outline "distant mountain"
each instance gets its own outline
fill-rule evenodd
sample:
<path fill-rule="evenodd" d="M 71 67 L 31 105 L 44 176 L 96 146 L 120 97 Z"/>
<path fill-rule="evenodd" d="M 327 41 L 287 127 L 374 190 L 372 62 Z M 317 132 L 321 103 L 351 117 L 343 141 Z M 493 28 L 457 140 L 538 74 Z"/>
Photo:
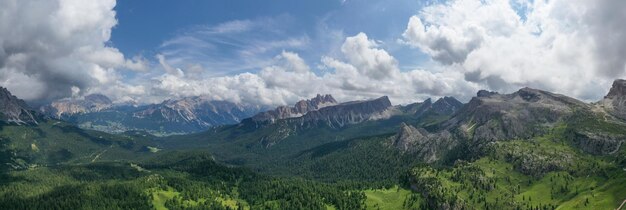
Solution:
<path fill-rule="evenodd" d="M 351 124 L 355 124 L 370 120 L 384 119 L 389 118 L 392 114 L 390 111 L 392 105 L 387 96 L 384 96 L 379 98 L 371 100 L 357 101 L 347 102 L 322 108 L 308 112 L 304 116 L 288 120 L 293 122 L 297 122 L 301 124 L 312 123 L 317 123 L 321 122 L 331 127 L 342 127 Z"/>
<path fill-rule="evenodd" d="M 404 113 L 418 115 L 422 115 L 428 113 L 426 112 L 431 112 L 435 114 L 444 115 L 450 115 L 455 113 L 462 108 L 464 104 L 453 97 L 446 96 L 439 99 L 433 103 L 431 98 L 429 98 L 424 101 L 420 103 L 415 103 L 411 104 L 401 107 L 401 109 Z"/>
<path fill-rule="evenodd" d="M 591 106 L 583 102 L 566 96 L 530 88 L 523 88 L 511 94 L 500 94 L 493 92 L 479 91 L 476 97 L 472 98 L 454 117 L 446 122 L 444 126 L 449 130 L 455 130 L 464 136 L 471 139 L 485 143 L 496 140 L 507 139 L 526 138 L 538 135 L 546 132 L 546 128 L 572 114 L 576 109 L 587 109 Z"/>
<path fill-rule="evenodd" d="M 450 118 L 439 123 L 437 131 L 433 132 L 403 124 L 399 132 L 391 138 L 392 146 L 401 151 L 413 154 L 417 154 L 426 162 L 432 162 L 445 159 L 456 160 L 462 156 L 471 157 L 476 157 L 483 153 L 495 142 L 522 139 L 529 139 L 551 133 L 558 136 L 572 140 L 572 144 L 584 151 L 593 154 L 605 155 L 616 153 L 626 140 L 626 122 L 621 120 L 623 104 L 626 81 L 617 79 L 606 98 L 596 104 L 588 104 L 570 97 L 530 88 L 523 88 L 511 94 L 502 94 L 482 90 Z M 428 99 L 422 106 L 428 106 Z M 617 116 L 614 120 L 611 115 Z"/>
<path fill-rule="evenodd" d="M 158 104 L 138 106 L 122 105 L 113 104 L 110 99 L 103 95 L 95 94 L 86 96 L 82 99 L 66 99 L 53 102 L 40 108 L 43 113 L 54 118 L 74 123 L 83 128 L 103 131 L 111 133 L 122 133 L 127 131 L 136 130 L 146 131 L 152 134 L 161 135 L 191 133 L 205 130 L 211 127 L 238 123 L 242 120 L 266 109 L 264 107 L 241 105 L 225 101 L 214 101 L 202 96 L 188 97 L 175 100 L 168 100 Z"/>
<path fill-rule="evenodd" d="M 231 102 L 223 101 L 216 101 L 203 97 L 188 97 L 177 100 L 169 100 L 165 101 L 160 104 L 144 106 L 132 112 L 132 118 L 151 121 L 157 124 L 169 125 L 172 127 L 179 127 L 179 129 L 174 129 L 171 131 L 186 132 L 195 132 L 205 130 L 213 126 L 218 126 L 222 125 L 235 124 L 239 123 L 242 119 L 247 118 L 264 110 L 265 107 L 249 105 L 239 105 Z"/>
<path fill-rule="evenodd" d="M 317 110 L 324 107 L 336 105 L 337 101 L 330 95 L 322 95 L 324 96 L 318 94 L 317 96 L 311 99 L 298 101 L 293 107 L 284 106 L 280 106 L 273 110 L 271 110 L 257 114 L 251 118 L 252 121 L 264 123 L 265 122 L 273 123 L 277 120 L 290 118 L 301 117 L 309 112 Z"/>
<path fill-rule="evenodd" d="M 278 111 L 286 109 L 280 107 L 276 110 L 260 114 L 250 118 L 243 120 L 239 126 L 263 132 L 260 140 L 263 145 L 270 146 L 290 136 L 293 136 L 302 131 L 323 127 L 334 129 L 338 129 L 351 125 L 374 120 L 387 119 L 396 114 L 396 110 L 386 96 L 370 100 L 354 101 L 337 104 L 330 95 L 322 96 L 319 95 L 315 98 L 304 102 L 321 102 L 324 106 L 309 106 L 313 108 L 302 115 L 292 115 L 290 118 L 285 115 L 277 115 Z M 269 118 L 270 120 L 265 116 L 282 116 L 283 119 Z M 302 103 L 302 100 L 296 104 Z M 294 106 L 292 109 L 297 110 Z"/>
<path fill-rule="evenodd" d="M 30 109 L 30 107 L 22 100 L 13 95 L 4 87 L 0 87 L 0 120 L 8 123 L 25 124 L 37 124 L 38 122 L 37 117 L 38 119 L 37 113 Z"/>
<path fill-rule="evenodd" d="M 40 111 L 43 113 L 56 118 L 61 119 L 67 118 L 73 115 L 89 113 L 101 111 L 108 108 L 112 107 L 113 105 L 112 101 L 107 97 L 103 95 L 99 94 L 92 94 L 84 97 L 84 99 L 64 99 L 55 101 L 48 105 L 40 107 Z"/>
<path fill-rule="evenodd" d="M 0 88 L 0 136 L 0 171 L 15 169 L 23 169 L 49 165 L 56 165 L 62 163 L 85 163 L 116 160 L 122 158 L 130 159 L 152 154 L 149 148 L 157 148 L 148 137 L 111 135 L 103 132 L 82 130 L 74 125 L 48 118 L 29 108 L 24 101 L 14 96 L 6 88 Z M 84 105 L 92 102 L 83 102 L 72 107 L 94 108 Z M 93 101 L 101 100 L 94 96 L 87 99 Z"/>
<path fill-rule="evenodd" d="M 279 107 L 275 110 L 270 111 L 258 114 L 250 118 L 243 121 L 244 124 L 272 124 L 277 122 L 277 120 L 283 120 L 281 123 L 299 124 L 301 126 L 313 124 L 323 123 L 331 127 L 342 127 L 349 124 L 354 124 L 369 120 L 373 120 L 381 118 L 386 118 L 391 113 L 385 113 L 392 108 L 391 101 L 385 96 L 377 99 L 360 101 L 354 101 L 342 103 L 337 103 L 331 95 L 319 96 L 309 100 L 301 100 L 293 107 Z"/>
<path fill-rule="evenodd" d="M 432 104 L 432 108 L 435 113 L 446 115 L 450 115 L 455 113 L 460 109 L 461 109 L 464 104 L 453 97 L 447 97 L 447 96 L 439 99 L 434 103 Z"/>

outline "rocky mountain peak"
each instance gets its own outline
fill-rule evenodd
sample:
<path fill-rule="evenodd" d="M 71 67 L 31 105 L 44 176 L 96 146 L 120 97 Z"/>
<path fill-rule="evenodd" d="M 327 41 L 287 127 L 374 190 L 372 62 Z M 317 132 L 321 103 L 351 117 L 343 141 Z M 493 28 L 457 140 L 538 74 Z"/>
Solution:
<path fill-rule="evenodd" d="M 379 98 L 370 100 L 355 101 L 347 102 L 320 108 L 321 109 L 311 111 L 299 119 L 303 122 L 324 122 L 331 127 L 342 127 L 346 125 L 359 123 L 370 120 L 386 119 L 392 115 L 391 111 L 392 105 L 387 95 Z"/>
<path fill-rule="evenodd" d="M 454 144 L 451 139 L 450 135 L 447 131 L 439 133 L 434 133 L 432 134 L 423 129 L 412 126 L 405 123 L 401 123 L 399 132 L 391 138 L 393 147 L 402 152 L 414 154 L 426 162 L 430 163 L 438 160 L 442 156 L 439 151 Z"/>
<path fill-rule="evenodd" d="M 280 106 L 273 110 L 268 111 L 260 113 L 251 118 L 253 121 L 262 122 L 272 122 L 276 120 L 283 119 L 298 117 L 302 116 L 309 112 L 320 109 L 326 107 L 336 105 L 337 101 L 329 94 L 323 95 L 317 94 L 317 96 L 313 98 L 305 100 L 301 100 L 295 103 L 293 107 L 285 106 Z"/>
<path fill-rule="evenodd" d="M 483 90 L 479 90 L 477 93 L 477 97 L 489 97 L 493 95 L 497 95 L 498 93 L 498 92 Z"/>
<path fill-rule="evenodd" d="M 397 149 L 401 150 L 406 152 L 411 150 L 414 145 L 420 140 L 425 138 L 424 131 L 421 131 L 414 127 L 406 124 L 407 123 L 402 122 L 400 126 L 400 129 L 395 138 L 394 145 Z"/>
<path fill-rule="evenodd" d="M 317 94 L 317 96 L 316 97 L 309 100 L 311 104 L 314 104 L 318 106 L 320 105 L 327 104 L 335 104 L 338 102 L 329 94 L 323 95 Z"/>
<path fill-rule="evenodd" d="M 37 124 L 34 112 L 32 112 L 26 103 L 22 100 L 13 95 L 4 87 L 0 87 L 0 119 L 6 122 L 11 122 L 19 124 Z"/>
<path fill-rule="evenodd" d="M 456 98 L 452 97 L 447 97 L 447 96 L 437 100 L 436 102 L 432 104 L 432 108 L 436 113 L 449 115 L 454 113 L 458 110 L 463 106 L 463 103 L 457 100 Z"/>
<path fill-rule="evenodd" d="M 613 99 L 613 98 L 626 96 L 626 80 L 620 79 L 616 79 L 613 83 L 612 87 L 610 88 L 609 93 L 604 97 L 607 98 Z"/>
<path fill-rule="evenodd" d="M 100 94 L 91 94 L 86 96 L 82 99 L 63 99 L 55 101 L 48 105 L 42 106 L 40 109 L 41 112 L 52 117 L 61 119 L 75 114 L 96 112 L 107 109 L 113 106 L 112 102 L 107 96 Z"/>
<path fill-rule="evenodd" d="M 104 104 L 110 104 L 114 103 L 106 96 L 101 94 L 91 94 L 86 96 L 85 95 L 84 99 L 93 103 Z"/>
<path fill-rule="evenodd" d="M 626 119 L 626 80 L 620 79 L 614 80 L 614 82 L 608 93 L 599 103 L 607 112 L 616 117 L 622 119 Z"/>
<path fill-rule="evenodd" d="M 317 94 L 317 96 L 311 99 L 298 101 L 294 106 L 296 113 L 304 114 L 308 112 L 309 111 L 316 110 L 323 107 L 337 104 L 337 101 L 329 94 L 323 95 Z"/>

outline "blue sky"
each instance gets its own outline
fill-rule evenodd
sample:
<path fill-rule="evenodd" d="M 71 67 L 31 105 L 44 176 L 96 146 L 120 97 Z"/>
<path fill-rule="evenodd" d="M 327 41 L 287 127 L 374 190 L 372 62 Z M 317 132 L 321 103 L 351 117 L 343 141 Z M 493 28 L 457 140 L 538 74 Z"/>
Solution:
<path fill-rule="evenodd" d="M 313 1 L 215 1 L 193 0 L 176 1 L 156 0 L 147 4 L 143 1 L 117 1 L 116 8 L 118 23 L 113 29 L 111 39 L 109 44 L 117 48 L 126 55 L 141 55 L 154 61 L 156 54 L 168 54 L 165 58 L 174 59 L 184 57 L 178 64 L 193 62 L 201 63 L 207 69 L 218 75 L 239 73 L 243 71 L 257 71 L 264 66 L 263 60 L 269 61 L 283 50 L 298 52 L 308 63 L 317 63 L 322 55 L 332 53 L 341 45 L 346 36 L 352 36 L 364 31 L 370 38 L 381 41 L 382 45 L 407 69 L 423 64 L 428 58 L 419 52 L 397 42 L 406 27 L 408 19 L 418 11 L 425 4 L 416 0 L 381 1 L 357 0 L 347 1 L 335 0 Z M 244 50 L 248 46 L 234 46 L 234 44 L 217 44 L 227 38 L 240 42 L 236 44 L 251 45 L 288 40 L 301 41 L 301 44 L 283 44 L 251 56 L 259 58 L 246 66 L 242 66 L 240 59 L 231 51 Z M 193 34 L 201 30 L 234 22 L 232 21 L 249 21 L 260 26 L 251 30 L 236 34 L 232 37 L 222 37 L 218 34 Z M 181 43 L 177 46 L 164 46 L 167 42 L 185 36 L 192 36 L 215 46 L 203 48 L 195 43 Z M 214 69 L 212 65 L 225 68 Z M 200 51 L 194 53 L 188 51 Z M 181 53 L 186 55 L 175 55 Z"/>
<path fill-rule="evenodd" d="M 157 103 L 168 99 L 203 95 L 215 100 L 225 100 L 243 104 L 284 105 L 320 94 L 332 94 L 339 102 L 389 96 L 393 104 L 404 104 L 452 95 L 466 102 L 481 89 L 509 93 L 525 86 L 568 95 L 587 101 L 597 101 L 608 91 L 614 79 L 626 77 L 626 28 L 624 24 L 626 0 L 447 0 L 437 1 L 399 0 L 388 1 L 380 0 L 273 1 L 263 0 L 234 1 L 167 0 L 3 0 L 0 6 L 0 84 L 19 97 L 31 102 L 45 103 L 62 98 L 80 98 L 93 93 L 103 94 L 120 103 Z"/>

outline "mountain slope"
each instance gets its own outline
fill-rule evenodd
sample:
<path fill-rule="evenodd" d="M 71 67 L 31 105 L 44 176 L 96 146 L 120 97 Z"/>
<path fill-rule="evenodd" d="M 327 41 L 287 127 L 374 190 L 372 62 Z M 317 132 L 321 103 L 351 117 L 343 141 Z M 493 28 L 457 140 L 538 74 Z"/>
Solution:
<path fill-rule="evenodd" d="M 39 116 L 33 111 L 32 111 L 24 101 L 14 96 L 4 87 L 0 87 L 0 120 L 10 123 L 23 124 L 37 124 Z"/>
<path fill-rule="evenodd" d="M 93 131 L 86 131 L 65 122 L 40 117 L 36 111 L 29 109 L 23 101 L 12 95 L 3 87 L 0 92 L 0 114 L 6 118 L 0 119 L 0 170 L 22 169 L 40 166 L 55 165 L 65 163 L 83 163 L 118 160 L 127 160 L 139 158 L 145 155 L 150 156 L 150 149 L 158 147 L 148 139 L 138 136 L 122 136 Z"/>
<path fill-rule="evenodd" d="M 214 101 L 202 96 L 194 97 L 188 97 L 176 100 L 168 100 L 158 104 L 139 106 L 114 104 L 105 96 L 96 94 L 87 96 L 83 100 L 76 99 L 56 101 L 47 106 L 40 108 L 43 112 L 52 117 L 77 124 L 80 128 L 98 130 L 113 133 L 121 133 L 132 130 L 146 131 L 152 134 L 159 135 L 182 134 L 204 131 L 211 127 L 239 123 L 242 119 L 252 116 L 265 108 L 264 107 L 240 105 L 225 101 Z"/>
<path fill-rule="evenodd" d="M 211 152 L 217 160 L 230 164 L 246 166 L 269 173 L 286 175 L 282 172 L 291 171 L 286 168 L 290 159 L 304 151 L 325 145 L 347 141 L 351 139 L 380 135 L 390 135 L 398 130 L 403 121 L 412 125 L 433 124 L 450 117 L 450 115 L 440 115 L 430 111 L 433 107 L 428 103 L 422 103 L 411 105 L 418 109 L 428 110 L 423 114 L 419 115 L 408 110 L 413 108 L 401 106 L 391 106 L 387 97 L 381 97 L 377 99 L 342 103 L 332 106 L 327 106 L 298 117 L 276 120 L 272 123 L 262 122 L 256 122 L 251 119 L 243 120 L 240 124 L 229 126 L 218 127 L 202 133 L 180 136 L 173 136 L 157 140 L 160 144 L 169 149 L 203 148 Z"/>

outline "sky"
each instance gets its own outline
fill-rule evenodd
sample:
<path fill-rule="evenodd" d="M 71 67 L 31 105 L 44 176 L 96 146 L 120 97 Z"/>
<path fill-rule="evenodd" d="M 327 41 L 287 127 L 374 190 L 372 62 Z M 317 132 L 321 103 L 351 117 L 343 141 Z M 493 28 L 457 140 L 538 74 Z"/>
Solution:
<path fill-rule="evenodd" d="M 509 93 L 523 87 L 536 88 L 563 94 L 587 101 L 597 101 L 605 95 L 614 79 L 625 77 L 626 67 L 626 0 L 434 0 L 428 1 L 406 0 L 331 0 L 309 1 L 265 0 L 187 0 L 177 1 L 155 0 L 4 0 L 0 2 L 0 83 L 15 95 L 32 103 L 43 103 L 66 98 L 80 98 L 92 93 L 101 93 L 120 103 L 158 103 L 167 99 L 202 95 L 214 99 L 254 105 L 284 105 L 320 94 L 331 94 L 339 101 L 360 100 L 388 95 L 394 104 L 404 104 L 446 96 L 453 96 L 467 102 L 480 89 Z"/>

